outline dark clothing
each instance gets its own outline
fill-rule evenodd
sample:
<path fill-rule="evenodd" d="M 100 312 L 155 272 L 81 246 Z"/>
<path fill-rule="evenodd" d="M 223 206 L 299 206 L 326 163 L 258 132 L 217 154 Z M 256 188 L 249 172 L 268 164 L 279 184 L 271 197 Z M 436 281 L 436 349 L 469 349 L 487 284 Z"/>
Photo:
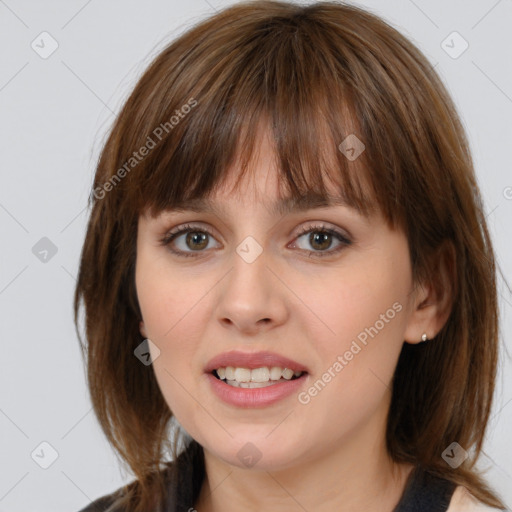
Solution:
<path fill-rule="evenodd" d="M 432 475 L 418 466 L 410 474 L 400 501 L 392 512 L 446 512 L 456 485 L 449 481 Z M 197 447 L 192 447 L 192 458 L 188 460 L 188 464 L 183 463 L 184 459 L 181 459 L 181 468 L 179 478 L 169 485 L 169 496 L 162 512 L 187 512 L 193 508 L 200 490 L 204 477 L 204 464 L 202 460 L 202 451 Z M 106 512 L 108 508 L 114 501 L 113 493 L 98 499 L 79 512 Z M 114 512 L 126 512 L 123 510 L 117 510 Z M 195 482 L 191 486 L 190 482 Z"/>
<path fill-rule="evenodd" d="M 445 479 L 434 476 L 418 467 L 417 467 L 410 475 L 400 501 L 392 512 L 446 512 L 449 506 L 451 498 L 456 488 L 455 484 Z"/>

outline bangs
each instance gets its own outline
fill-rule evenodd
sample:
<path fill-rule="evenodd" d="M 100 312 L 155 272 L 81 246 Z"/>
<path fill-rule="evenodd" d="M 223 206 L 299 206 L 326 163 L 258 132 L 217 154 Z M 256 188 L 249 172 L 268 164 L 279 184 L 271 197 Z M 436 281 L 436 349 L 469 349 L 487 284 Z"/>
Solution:
<path fill-rule="evenodd" d="M 245 178 L 254 170 L 258 152 L 264 138 L 269 137 L 273 150 L 273 158 L 278 175 L 279 197 L 298 201 L 307 197 L 329 205 L 331 199 L 339 199 L 342 203 L 367 217 L 376 210 L 375 194 L 371 194 L 364 166 L 359 162 L 350 162 L 338 148 L 333 134 L 315 125 L 316 119 L 308 117 L 308 124 L 286 124 L 288 120 L 276 119 L 272 124 L 265 112 L 261 113 L 259 119 L 255 120 L 255 116 L 250 116 L 251 121 L 239 129 L 234 122 L 230 127 L 227 121 L 222 127 L 229 132 L 225 146 L 216 143 L 210 152 L 191 151 L 186 154 L 184 150 L 191 142 L 185 135 L 181 142 L 181 153 L 172 155 L 166 165 L 157 165 L 147 181 L 138 191 L 139 197 L 138 214 L 147 211 L 154 217 L 165 211 L 181 207 L 199 199 L 210 198 L 218 191 L 225 187 L 226 182 L 234 177 L 234 186 L 229 190 L 229 194 L 236 194 Z M 200 147 L 216 135 L 203 127 L 204 131 L 194 135 Z M 229 118 L 243 117 L 244 113 L 230 116 Z"/>
<path fill-rule="evenodd" d="M 273 145 L 280 188 L 286 196 L 296 200 L 310 195 L 329 203 L 329 187 L 336 187 L 335 196 L 341 198 L 346 205 L 367 216 L 378 209 L 378 197 L 368 171 L 370 167 L 364 148 L 364 139 L 353 105 L 354 100 L 350 87 L 341 78 L 344 73 L 325 40 L 312 41 L 314 27 L 285 25 L 277 31 L 267 23 L 253 28 L 252 33 L 242 31 L 239 38 L 210 45 L 201 44 L 186 56 L 180 66 L 169 71 L 169 62 L 176 58 L 177 44 L 170 46 L 159 60 L 154 63 L 149 75 L 162 77 L 155 86 L 155 92 L 140 118 L 127 121 L 147 127 L 136 131 L 143 134 L 132 146 L 126 148 L 128 154 L 145 140 L 154 142 L 155 146 L 126 180 L 126 204 L 139 215 L 147 210 L 152 217 L 187 202 L 211 196 L 225 183 L 230 169 L 235 172 L 237 186 L 250 167 L 254 153 L 263 137 L 268 136 Z"/>

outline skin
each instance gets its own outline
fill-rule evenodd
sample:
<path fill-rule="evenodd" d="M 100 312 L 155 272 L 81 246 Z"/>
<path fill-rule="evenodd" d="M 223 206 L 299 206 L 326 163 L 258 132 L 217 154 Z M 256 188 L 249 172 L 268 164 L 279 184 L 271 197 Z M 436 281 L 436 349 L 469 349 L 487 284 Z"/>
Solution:
<path fill-rule="evenodd" d="M 380 213 L 367 220 L 346 206 L 334 206 L 287 214 L 278 218 L 269 213 L 270 204 L 279 198 L 273 147 L 268 138 L 263 137 L 251 174 L 245 177 L 241 190 L 231 193 L 236 164 L 230 177 L 214 197 L 224 213 L 166 212 L 155 218 L 140 216 L 137 241 L 136 286 L 143 319 L 140 332 L 161 350 L 152 366 L 165 400 L 184 429 L 204 447 L 207 476 L 197 503 L 189 505 L 199 511 L 226 512 L 243 510 L 316 511 L 392 511 L 400 498 L 412 466 L 393 463 L 387 453 L 385 443 L 386 420 L 391 397 L 390 385 L 403 342 L 418 343 L 424 331 L 432 339 L 449 317 L 449 296 L 437 293 L 427 282 L 420 286 L 413 284 L 407 239 L 401 231 L 390 231 Z M 242 409 L 224 403 L 211 391 L 203 368 L 214 355 L 234 349 L 249 351 L 271 350 L 305 364 L 310 372 L 304 385 L 305 391 L 349 349 L 353 340 L 397 302 L 403 307 L 308 404 L 300 403 L 295 394 L 263 409 Z M 194 229 L 209 228 L 214 235 L 198 257 L 179 257 L 158 242 L 168 231 L 185 223 L 194 223 Z M 352 244 L 324 258 L 310 256 L 308 251 L 321 251 L 309 241 L 309 234 L 299 238 L 298 228 L 314 226 L 321 222 L 351 237 Z M 250 265 L 236 253 L 236 247 L 249 235 L 261 245 L 263 253 Z M 236 454 L 249 441 L 258 448 L 262 458 L 252 467 L 245 466 Z M 197 254 L 185 235 L 181 235 L 172 247 Z M 335 237 L 325 252 L 334 250 L 340 244 Z M 443 277 L 446 271 L 441 261 L 438 274 Z"/>

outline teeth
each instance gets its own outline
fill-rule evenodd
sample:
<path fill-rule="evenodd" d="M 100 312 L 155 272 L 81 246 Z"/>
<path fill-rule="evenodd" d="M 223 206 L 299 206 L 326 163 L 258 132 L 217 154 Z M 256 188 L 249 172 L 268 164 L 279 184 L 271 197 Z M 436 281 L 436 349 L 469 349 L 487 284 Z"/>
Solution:
<path fill-rule="evenodd" d="M 278 381 L 282 379 L 289 380 L 294 376 L 298 377 L 304 372 L 298 371 L 294 371 L 288 368 L 274 367 L 263 367 L 252 369 L 228 366 L 219 368 L 216 371 L 219 378 L 237 387 L 263 387 L 256 384 L 265 384 L 274 381 Z"/>
<path fill-rule="evenodd" d="M 280 367 L 272 367 L 270 371 L 270 379 L 275 381 L 280 379 L 282 375 L 282 368 Z"/>
<path fill-rule="evenodd" d="M 266 367 L 261 367 L 263 368 L 259 368 L 251 370 L 251 379 L 250 377 L 251 382 L 257 383 L 261 383 L 268 382 L 270 378 L 270 372 L 268 368 Z"/>
<path fill-rule="evenodd" d="M 274 385 L 269 382 L 240 382 L 242 383 L 238 383 L 240 388 L 260 388 L 269 386 Z"/>
<path fill-rule="evenodd" d="M 288 380 L 290 380 L 294 375 L 294 371 L 290 369 L 286 368 L 283 371 L 283 377 Z"/>
<path fill-rule="evenodd" d="M 238 382 L 250 382 L 251 380 L 251 371 L 250 369 L 242 368 L 236 368 L 234 372 L 235 380 Z"/>

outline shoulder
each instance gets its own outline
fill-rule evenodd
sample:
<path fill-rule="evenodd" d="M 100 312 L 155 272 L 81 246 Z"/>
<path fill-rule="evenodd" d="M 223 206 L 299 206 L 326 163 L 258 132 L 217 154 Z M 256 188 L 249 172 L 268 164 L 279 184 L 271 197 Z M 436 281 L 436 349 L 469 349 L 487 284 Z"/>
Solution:
<path fill-rule="evenodd" d="M 501 509 L 494 508 L 486 505 L 479 501 L 473 496 L 468 491 L 464 486 L 457 486 L 453 493 L 447 512 L 499 512 Z"/>

